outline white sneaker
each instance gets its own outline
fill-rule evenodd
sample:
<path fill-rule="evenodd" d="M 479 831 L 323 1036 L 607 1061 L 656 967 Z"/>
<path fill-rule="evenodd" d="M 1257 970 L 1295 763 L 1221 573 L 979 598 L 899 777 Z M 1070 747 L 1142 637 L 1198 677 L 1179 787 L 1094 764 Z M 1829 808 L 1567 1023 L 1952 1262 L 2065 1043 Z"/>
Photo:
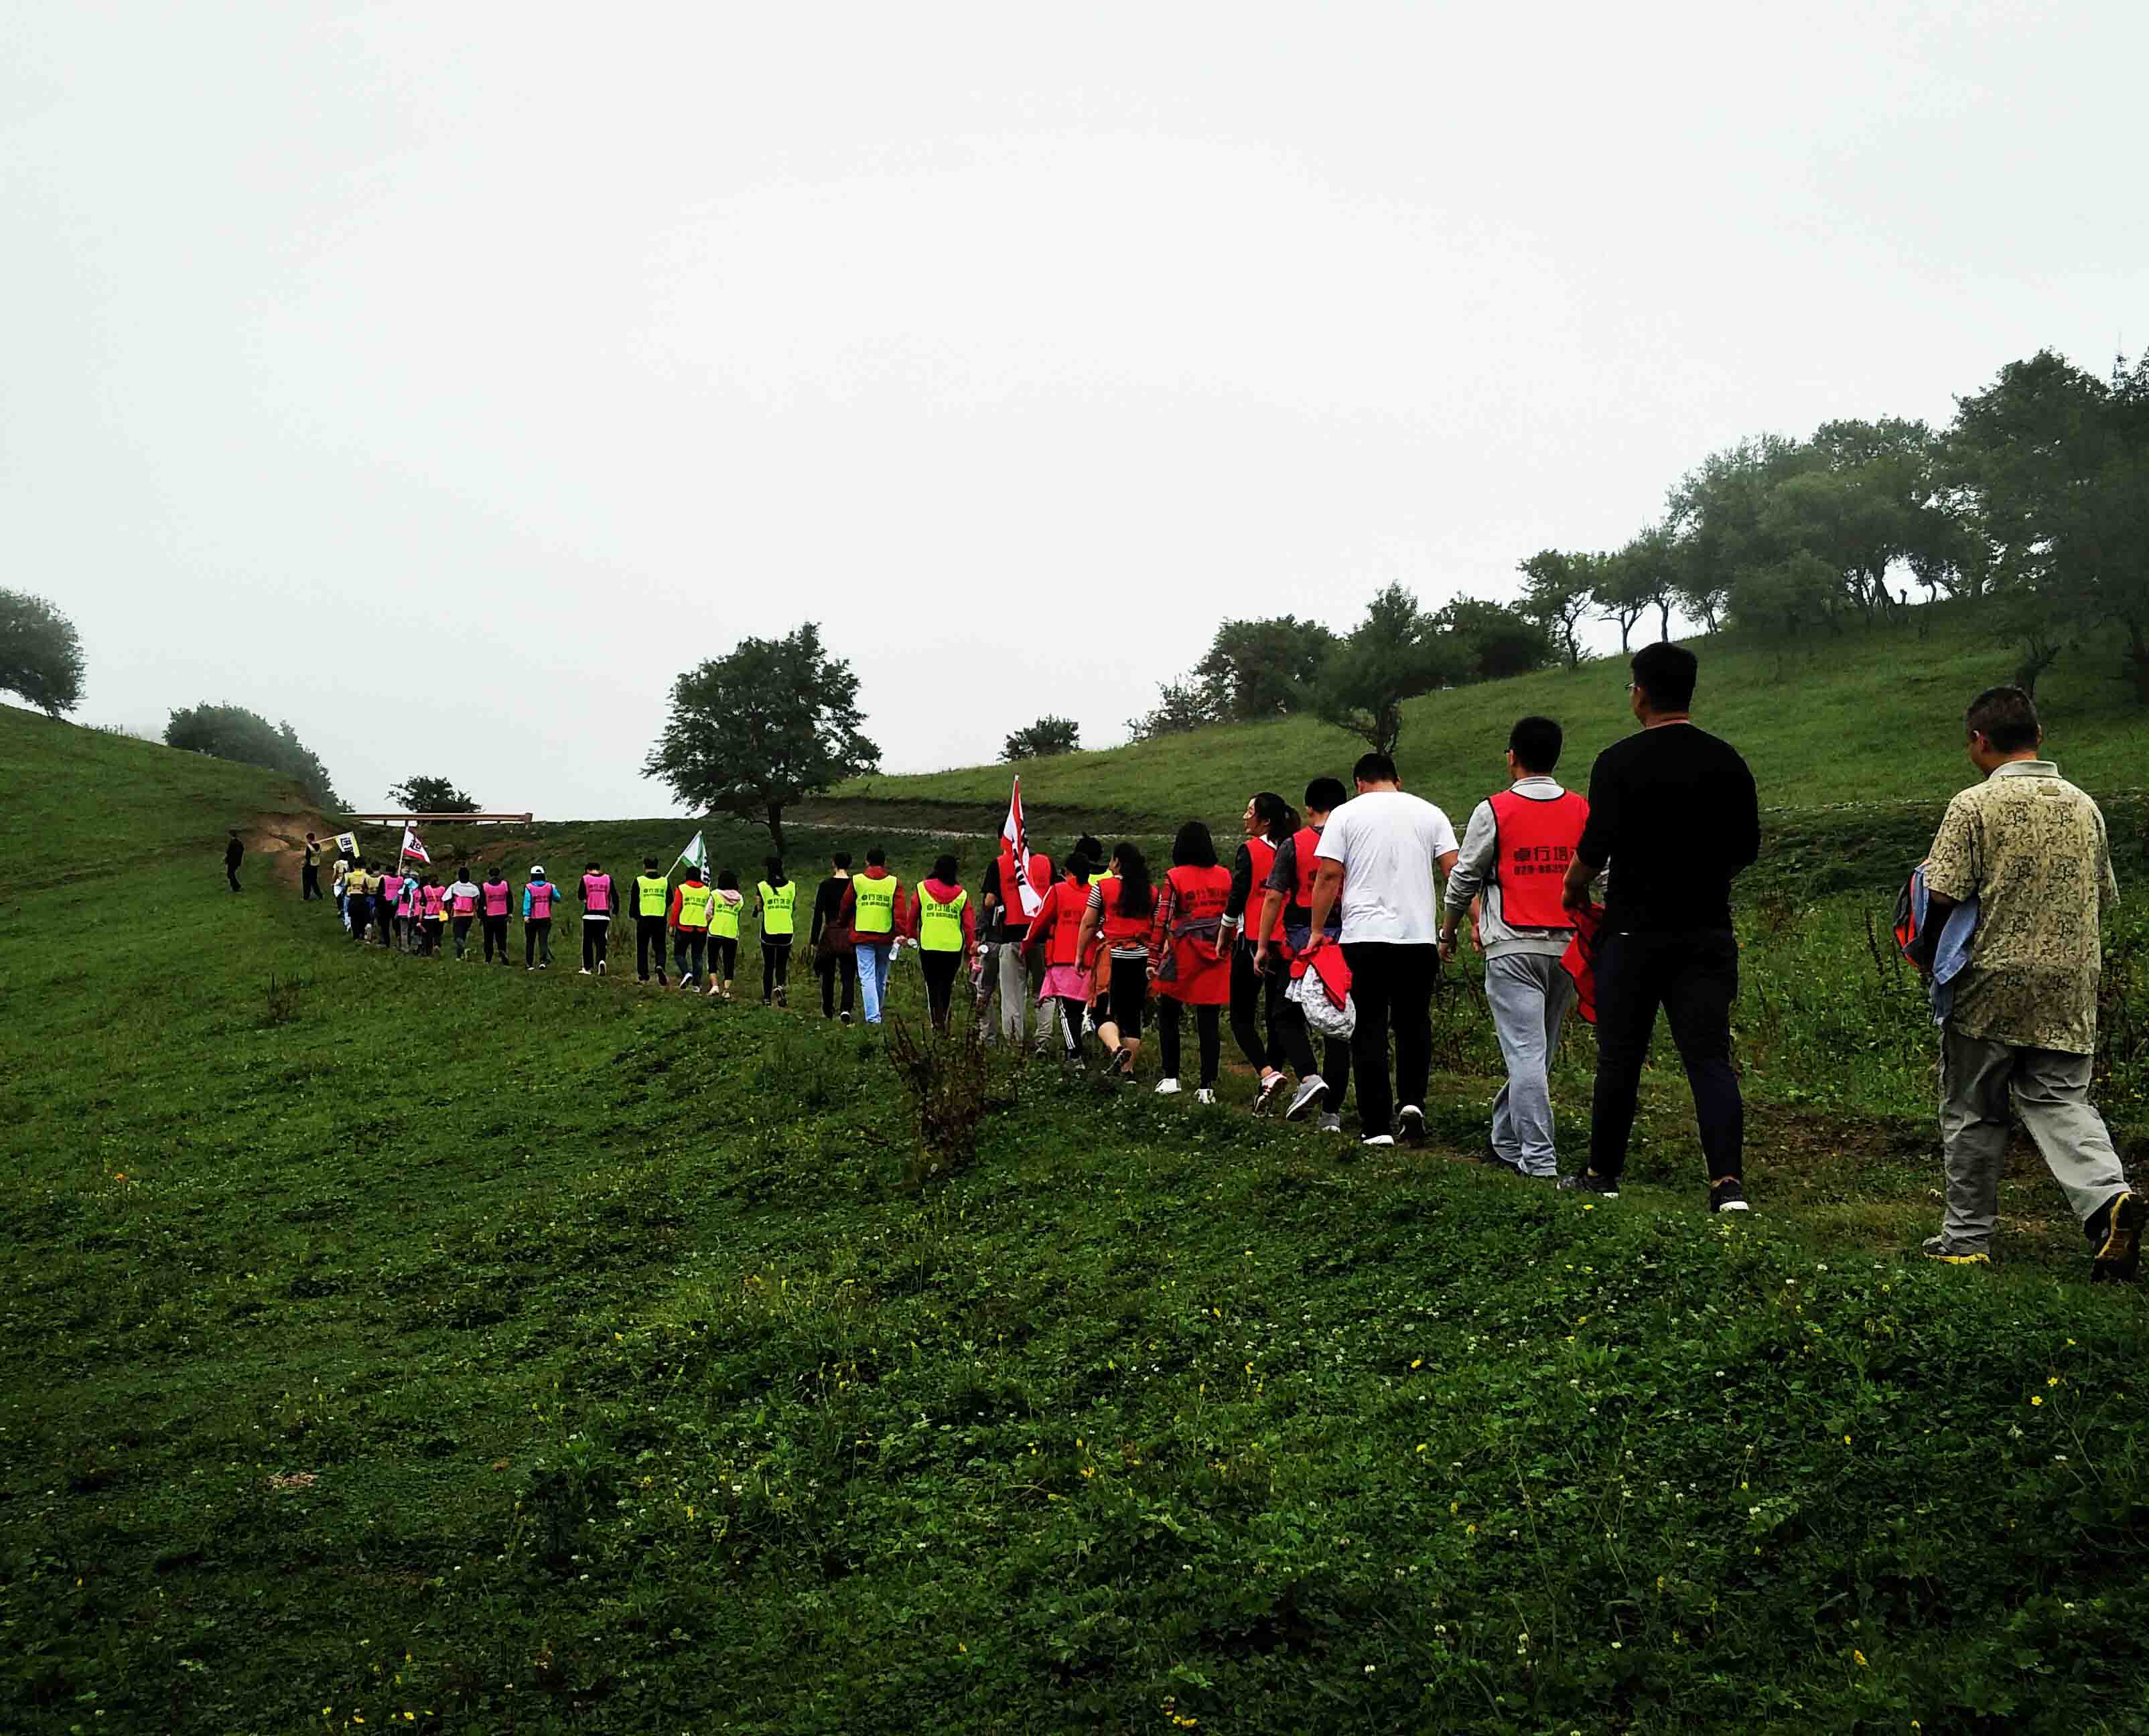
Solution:
<path fill-rule="evenodd" d="M 1196 1096 L 1196 1103 L 1203 1104 L 1214 1104 L 1216 1101 L 1216 1094 L 1213 1089 L 1206 1088 L 1197 1089 Z"/>
<path fill-rule="evenodd" d="M 1160 1080 L 1155 1088 L 1155 1094 L 1178 1094 L 1181 1089 L 1180 1081 L 1175 1078 L 1166 1078 Z"/>
<path fill-rule="evenodd" d="M 590 969 L 586 967 L 580 969 L 579 974 L 586 976 L 593 974 Z"/>
<path fill-rule="evenodd" d="M 1266 1114 L 1286 1083 L 1286 1077 L 1281 1070 L 1268 1072 L 1261 1079 L 1251 1110 L 1258 1116 Z"/>
<path fill-rule="evenodd" d="M 1425 1135 L 1425 1116 L 1422 1108 L 1413 1104 L 1405 1104 L 1399 1110 L 1397 1119 L 1398 1130 L 1404 1142 L 1414 1145 L 1422 1144 Z"/>
<path fill-rule="evenodd" d="M 597 974 L 601 976 L 606 974 L 608 961 L 604 959 L 601 959 L 597 969 Z"/>
<path fill-rule="evenodd" d="M 1325 1080 L 1319 1074 L 1306 1076 L 1301 1082 L 1286 1109 L 1284 1118 L 1287 1121 L 1298 1120 L 1322 1097 L 1326 1089 Z"/>
<path fill-rule="evenodd" d="M 1392 1135 L 1383 1133 L 1366 1136 L 1361 1141 L 1363 1145 L 1370 1147 L 1392 1147 L 1396 1143 Z"/>

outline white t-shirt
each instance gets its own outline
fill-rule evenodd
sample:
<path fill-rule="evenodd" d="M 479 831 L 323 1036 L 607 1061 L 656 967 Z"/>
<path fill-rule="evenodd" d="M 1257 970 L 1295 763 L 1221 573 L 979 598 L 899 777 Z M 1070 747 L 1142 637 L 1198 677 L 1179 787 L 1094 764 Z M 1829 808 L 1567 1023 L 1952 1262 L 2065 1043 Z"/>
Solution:
<path fill-rule="evenodd" d="M 1342 863 L 1346 873 L 1341 897 L 1342 941 L 1436 945 L 1438 928 L 1435 889 L 1436 859 L 1459 848 L 1449 818 L 1437 807 L 1402 790 L 1362 793 L 1334 810 L 1320 837 L 1316 858 Z"/>

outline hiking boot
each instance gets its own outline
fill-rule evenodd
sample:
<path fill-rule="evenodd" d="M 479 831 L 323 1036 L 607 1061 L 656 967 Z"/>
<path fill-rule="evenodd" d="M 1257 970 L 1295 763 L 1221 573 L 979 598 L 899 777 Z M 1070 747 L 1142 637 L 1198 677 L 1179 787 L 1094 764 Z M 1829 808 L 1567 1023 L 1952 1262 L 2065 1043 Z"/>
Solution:
<path fill-rule="evenodd" d="M 1397 1129 L 1401 1143 L 1412 1147 L 1419 1147 L 1424 1144 L 1426 1130 L 1424 1111 L 1416 1104 L 1406 1104 L 1400 1109 L 1397 1116 Z"/>
<path fill-rule="evenodd" d="M 1181 1089 L 1180 1082 L 1175 1076 L 1160 1079 L 1155 1088 L 1155 1094 L 1165 1095 L 1178 1094 Z"/>
<path fill-rule="evenodd" d="M 2141 1234 L 2146 1220 L 2149 1220 L 2149 1206 L 2141 1196 L 2127 1190 L 2113 1197 L 2098 1215 L 2102 1220 L 2100 1231 L 2097 1217 L 2091 1220 L 2092 1235 L 2101 1234 L 2101 1242 L 2092 1257 L 2092 1281 L 2131 1281 L 2136 1276 L 2139 1261 Z"/>
<path fill-rule="evenodd" d="M 1195 1095 L 1197 1104 L 1207 1105 L 1214 1105 L 1217 1100 L 1216 1094 L 1213 1088 L 1203 1087 L 1197 1089 Z"/>
<path fill-rule="evenodd" d="M 1945 1235 L 1937 1235 L 1926 1240 L 1922 1245 L 1921 1252 L 1925 1258 L 1955 1266 L 1990 1265 L 1990 1254 L 1983 1250 L 1950 1242 Z"/>
<path fill-rule="evenodd" d="M 1324 1079 L 1319 1074 L 1306 1076 L 1301 1083 L 1286 1110 L 1284 1118 L 1287 1121 L 1297 1120 L 1320 1100 L 1326 1089 Z"/>
<path fill-rule="evenodd" d="M 1709 1191 L 1709 1210 L 1712 1212 L 1746 1212 L 1751 1210 L 1744 1196 L 1741 1182 L 1738 1178 L 1728 1178 L 1712 1185 Z"/>
<path fill-rule="evenodd" d="M 1608 1199 L 1618 1198 L 1618 1178 L 1604 1178 L 1587 1170 L 1559 1178 L 1556 1185 L 1559 1190 L 1581 1192 Z"/>
<path fill-rule="evenodd" d="M 1256 1115 L 1266 1115 L 1288 1081 L 1281 1071 L 1271 1071 L 1263 1077 L 1251 1105 L 1251 1113 Z"/>
<path fill-rule="evenodd" d="M 1343 1132 L 1341 1115 L 1335 1112 L 1324 1112 L 1319 1117 L 1316 1129 L 1319 1133 L 1340 1135 Z"/>

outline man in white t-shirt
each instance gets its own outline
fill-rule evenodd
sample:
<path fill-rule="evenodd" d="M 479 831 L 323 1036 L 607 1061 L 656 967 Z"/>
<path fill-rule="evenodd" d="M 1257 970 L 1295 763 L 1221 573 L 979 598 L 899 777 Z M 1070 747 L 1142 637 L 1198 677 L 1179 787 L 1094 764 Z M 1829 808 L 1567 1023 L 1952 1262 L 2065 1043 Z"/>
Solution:
<path fill-rule="evenodd" d="M 1395 1031 L 1395 1089 L 1402 1099 L 1397 1121 L 1407 1143 L 1421 1143 L 1426 1128 L 1423 1105 L 1431 1067 L 1430 999 L 1437 977 L 1439 923 L 1434 875 L 1444 881 L 1457 860 L 1458 844 L 1452 824 L 1442 809 L 1403 791 L 1392 759 L 1371 752 L 1353 768 L 1357 797 L 1331 813 L 1317 848 L 1310 952 L 1326 943 L 1322 933 L 1330 911 L 1341 897 L 1341 946 L 1350 967 L 1357 1023 L 1352 1044 L 1363 1142 L 1375 1146 L 1394 1144 L 1388 1054 L 1391 1023 Z"/>

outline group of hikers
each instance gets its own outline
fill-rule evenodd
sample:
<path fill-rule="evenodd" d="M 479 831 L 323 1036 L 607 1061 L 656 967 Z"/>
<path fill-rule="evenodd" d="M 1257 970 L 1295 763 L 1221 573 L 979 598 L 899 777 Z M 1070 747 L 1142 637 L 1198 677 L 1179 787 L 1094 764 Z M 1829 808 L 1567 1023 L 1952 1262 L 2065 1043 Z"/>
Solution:
<path fill-rule="evenodd" d="M 1159 873 L 1137 843 L 1080 837 L 1059 862 L 1004 838 L 972 897 L 951 854 L 908 889 L 874 848 L 858 872 L 838 853 L 813 897 L 808 934 L 825 1018 L 881 1023 L 892 960 L 914 945 L 933 1024 L 947 1031 L 966 977 L 980 1035 L 1080 1064 L 1094 1037 L 1107 1080 L 1132 1079 L 1155 1021 L 1160 1094 L 1181 1092 L 1188 1014 L 1195 1028 L 1194 1096 L 1215 1102 L 1225 1025 L 1258 1079 L 1252 1108 L 1336 1135 L 1355 1082 L 1361 1142 L 1374 1148 L 1425 1139 L 1434 986 L 1469 922 L 1507 1075 L 1490 1107 L 1485 1162 L 1603 1200 L 1618 1197 L 1650 1039 L 1661 1010 L 1692 1089 L 1712 1212 L 1744 1212 L 1744 1112 L 1729 1028 L 1739 978 L 1730 887 L 1761 845 L 1755 781 L 1736 750 L 1692 722 L 1696 657 L 1663 642 L 1633 656 L 1628 701 L 1639 727 L 1597 757 L 1586 796 L 1557 780 L 1564 735 L 1554 719 L 1524 717 L 1508 735 L 1505 784 L 1476 805 L 1459 837 L 1442 809 L 1406 790 L 1388 755 L 1364 754 L 1346 784 L 1324 774 L 1304 786 L 1301 810 L 1267 790 L 1249 799 L 1228 866 L 1203 821 L 1183 823 Z M 2149 1207 L 2131 1189 L 2106 1125 L 2088 1101 L 2103 913 L 2118 896 L 2104 823 L 2095 803 L 2037 755 L 2043 737 L 2030 696 L 2011 686 L 1980 693 L 1965 714 L 1966 748 L 1983 781 L 1955 797 L 1912 884 L 1916 913 L 1898 932 L 1930 987 L 1941 1030 L 1945 1215 L 1925 1254 L 1955 1265 L 1989 1261 L 2011 1104 L 2085 1227 L 2096 1278 L 2131 1278 Z M 797 885 L 772 857 L 747 907 L 733 872 L 672 883 L 652 857 L 622 887 L 593 861 L 577 883 L 584 974 L 604 974 L 614 916 L 632 917 L 639 979 L 667 986 L 667 951 L 683 989 L 730 999 L 742 916 L 760 928 L 763 1003 L 784 1005 L 799 908 Z M 514 892 L 497 868 L 479 883 L 339 864 L 335 893 L 351 934 L 369 943 L 464 957 L 476 920 L 487 959 L 506 963 Z M 1586 1162 L 1559 1175 L 1547 1069 L 1577 1007 L 1596 1024 L 1596 1069 Z M 547 969 L 556 888 L 536 866 L 521 890 L 526 969 Z"/>

